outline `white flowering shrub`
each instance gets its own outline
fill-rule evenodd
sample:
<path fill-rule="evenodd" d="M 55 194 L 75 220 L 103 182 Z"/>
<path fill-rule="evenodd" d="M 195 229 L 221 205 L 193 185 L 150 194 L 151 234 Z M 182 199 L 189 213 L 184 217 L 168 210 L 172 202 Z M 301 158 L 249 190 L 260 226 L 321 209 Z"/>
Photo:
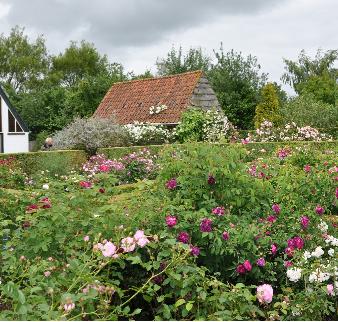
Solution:
<path fill-rule="evenodd" d="M 162 105 L 156 106 L 151 106 L 149 111 L 150 115 L 158 114 L 163 111 L 167 109 L 167 106 L 163 104 Z"/>
<path fill-rule="evenodd" d="M 271 121 L 265 120 L 258 129 L 254 133 L 250 133 L 246 140 L 253 142 L 259 142 L 282 141 L 321 141 L 332 140 L 332 137 L 329 135 L 321 133 L 316 129 L 309 126 L 300 127 L 294 122 L 286 124 L 283 128 L 275 128 Z"/>
<path fill-rule="evenodd" d="M 202 141 L 215 142 L 232 137 L 235 133 L 236 129 L 228 119 L 223 113 L 223 112 L 216 109 L 212 109 L 205 111 L 201 109 L 195 108 L 191 108 L 184 112 L 182 116 L 181 123 L 178 125 L 176 133 L 178 138 L 180 142 L 197 141 Z"/>
<path fill-rule="evenodd" d="M 124 126 L 124 128 L 127 132 L 129 136 L 130 140 L 133 145 L 159 144 L 172 142 L 175 138 L 175 129 L 170 130 L 163 125 L 154 125 L 149 123 L 135 122 L 133 124 L 129 124 Z"/>
<path fill-rule="evenodd" d="M 94 154 L 98 148 L 120 146 L 128 145 L 129 139 L 127 131 L 121 126 L 115 123 L 114 119 L 86 118 L 76 118 L 75 120 L 53 136 L 53 149 L 84 149 L 91 154 Z"/>
<path fill-rule="evenodd" d="M 328 226 L 326 222 L 322 221 L 317 228 L 322 234 L 323 238 L 319 240 L 317 245 L 311 249 L 304 250 L 294 262 L 294 266 L 287 269 L 287 276 L 290 282 L 296 283 L 302 279 L 310 292 L 312 288 L 321 287 L 325 289 L 328 295 L 332 296 L 338 293 L 338 238 L 328 234 Z"/>
<path fill-rule="evenodd" d="M 212 109 L 205 112 L 205 120 L 203 126 L 203 140 L 210 142 L 216 142 L 222 139 L 227 138 L 233 135 L 235 131 L 235 127 L 233 125 L 224 114 L 222 111 Z"/>

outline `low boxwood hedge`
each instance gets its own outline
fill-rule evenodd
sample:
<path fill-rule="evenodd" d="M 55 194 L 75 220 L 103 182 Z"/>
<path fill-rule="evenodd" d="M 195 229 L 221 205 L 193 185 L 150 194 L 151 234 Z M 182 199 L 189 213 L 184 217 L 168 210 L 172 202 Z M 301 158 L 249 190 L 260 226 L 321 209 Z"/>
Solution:
<path fill-rule="evenodd" d="M 22 169 L 28 174 L 36 173 L 37 171 L 46 170 L 50 171 L 51 174 L 56 173 L 60 175 L 67 173 L 73 169 L 78 169 L 79 167 L 88 157 L 84 150 L 61 150 L 57 151 L 45 151 L 25 153 L 5 154 L 0 154 L 0 159 L 5 159 L 13 156 L 19 163 Z M 243 146 L 250 152 L 250 156 L 254 158 L 261 155 L 266 155 L 273 152 L 282 147 L 296 147 L 303 146 L 309 147 L 314 150 L 323 151 L 329 150 L 338 153 L 338 141 L 325 141 L 321 142 L 307 141 L 293 141 L 289 142 L 265 142 L 249 143 Z M 151 153 L 158 154 L 164 149 L 172 145 L 168 144 L 164 145 L 134 146 L 124 147 L 104 148 L 98 149 L 97 153 L 102 153 L 111 159 L 118 159 L 128 154 L 144 149 L 149 149 Z M 234 144 L 240 146 L 244 145 L 240 143 L 226 143 L 222 144 L 218 143 L 212 143 L 216 145 L 226 146 L 230 144 Z M 174 146 L 184 148 L 188 143 L 184 144 L 174 144 Z M 202 142 L 198 144 L 207 144 Z"/>
<path fill-rule="evenodd" d="M 0 154 L 0 159 L 6 159 L 11 157 L 15 158 L 24 172 L 28 174 L 32 174 L 42 170 L 48 170 L 52 175 L 56 173 L 60 175 L 68 173 L 71 169 L 76 169 L 83 163 L 87 160 L 87 156 L 85 152 L 81 150 L 61 150 L 57 151 L 44 151 L 24 153 Z"/>

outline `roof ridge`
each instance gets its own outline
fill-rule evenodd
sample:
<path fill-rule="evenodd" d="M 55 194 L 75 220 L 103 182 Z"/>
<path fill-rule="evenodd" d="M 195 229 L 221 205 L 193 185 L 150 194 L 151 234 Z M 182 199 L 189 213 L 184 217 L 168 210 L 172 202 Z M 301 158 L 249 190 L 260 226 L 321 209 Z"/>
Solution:
<path fill-rule="evenodd" d="M 201 70 L 195 70 L 197 71 L 192 71 L 176 74 L 169 75 L 157 77 L 152 77 L 140 79 L 135 79 L 123 81 L 113 83 L 111 87 L 115 86 L 113 85 L 129 83 L 134 82 L 132 83 L 138 82 L 154 80 L 162 79 L 173 78 L 185 75 L 192 74 L 203 74 L 203 71 Z"/>

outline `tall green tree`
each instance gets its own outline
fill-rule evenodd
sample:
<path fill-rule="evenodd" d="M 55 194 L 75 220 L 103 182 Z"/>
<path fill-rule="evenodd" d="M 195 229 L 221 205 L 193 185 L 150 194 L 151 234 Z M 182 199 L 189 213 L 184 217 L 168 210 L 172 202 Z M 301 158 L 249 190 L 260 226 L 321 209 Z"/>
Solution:
<path fill-rule="evenodd" d="M 45 39 L 41 36 L 37 37 L 34 41 L 30 41 L 24 33 L 24 29 L 17 26 L 15 26 L 7 37 L 3 34 L 0 35 L 0 81 L 9 91 L 12 89 L 16 92 L 26 92 L 39 85 L 46 75 L 48 71 L 50 59 L 45 44 Z"/>
<path fill-rule="evenodd" d="M 274 83 L 268 83 L 261 89 L 261 99 L 260 103 L 256 106 L 255 117 L 254 122 L 255 120 L 255 128 L 259 128 L 261 124 L 265 119 L 271 122 L 275 125 L 279 125 L 281 122 L 280 110 L 279 99 Z"/>
<path fill-rule="evenodd" d="M 77 42 L 71 42 L 69 47 L 65 49 L 65 51 L 56 56 L 52 57 L 52 64 L 50 76 L 54 80 L 60 82 L 61 85 L 70 87 L 75 85 L 78 82 L 86 78 L 105 74 L 109 74 L 111 68 L 106 55 L 101 56 L 93 44 L 83 41 L 78 44 Z"/>
<path fill-rule="evenodd" d="M 217 96 L 221 106 L 225 114 L 233 124 L 242 129 L 250 129 L 254 127 L 253 121 L 255 113 L 255 108 L 259 101 L 260 94 L 260 90 L 267 80 L 267 74 L 261 72 L 261 67 L 258 63 L 256 57 L 250 55 L 245 57 L 240 53 L 238 53 L 233 50 L 225 53 L 222 46 L 219 51 L 214 51 L 216 60 L 215 64 L 213 64 L 210 71 L 207 75 Z"/>
<path fill-rule="evenodd" d="M 204 71 L 208 71 L 210 67 L 211 61 L 210 57 L 206 56 L 203 52 L 201 48 L 190 48 L 187 53 L 183 53 L 181 45 L 178 49 L 172 48 L 165 58 L 158 58 L 156 63 L 157 69 L 157 73 L 162 76 L 177 74 L 192 71 L 200 70 Z"/>
<path fill-rule="evenodd" d="M 338 50 L 329 50 L 325 52 L 318 50 L 316 55 L 313 59 L 307 55 L 304 50 L 302 50 L 297 61 L 295 61 L 284 59 L 285 65 L 285 72 L 282 77 L 283 81 L 293 87 L 296 93 L 300 95 L 303 94 L 312 94 L 316 99 L 326 103 L 334 105 L 337 104 L 338 96 L 338 69 L 333 66 L 338 61 Z"/>

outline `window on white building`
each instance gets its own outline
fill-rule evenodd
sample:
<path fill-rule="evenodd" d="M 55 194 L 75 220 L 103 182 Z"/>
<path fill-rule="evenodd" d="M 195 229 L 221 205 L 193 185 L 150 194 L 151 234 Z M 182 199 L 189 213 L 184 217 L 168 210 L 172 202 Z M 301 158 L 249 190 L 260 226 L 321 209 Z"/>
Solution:
<path fill-rule="evenodd" d="M 11 112 L 11 111 L 8 110 L 8 132 L 13 133 L 23 132 L 23 130 Z"/>

